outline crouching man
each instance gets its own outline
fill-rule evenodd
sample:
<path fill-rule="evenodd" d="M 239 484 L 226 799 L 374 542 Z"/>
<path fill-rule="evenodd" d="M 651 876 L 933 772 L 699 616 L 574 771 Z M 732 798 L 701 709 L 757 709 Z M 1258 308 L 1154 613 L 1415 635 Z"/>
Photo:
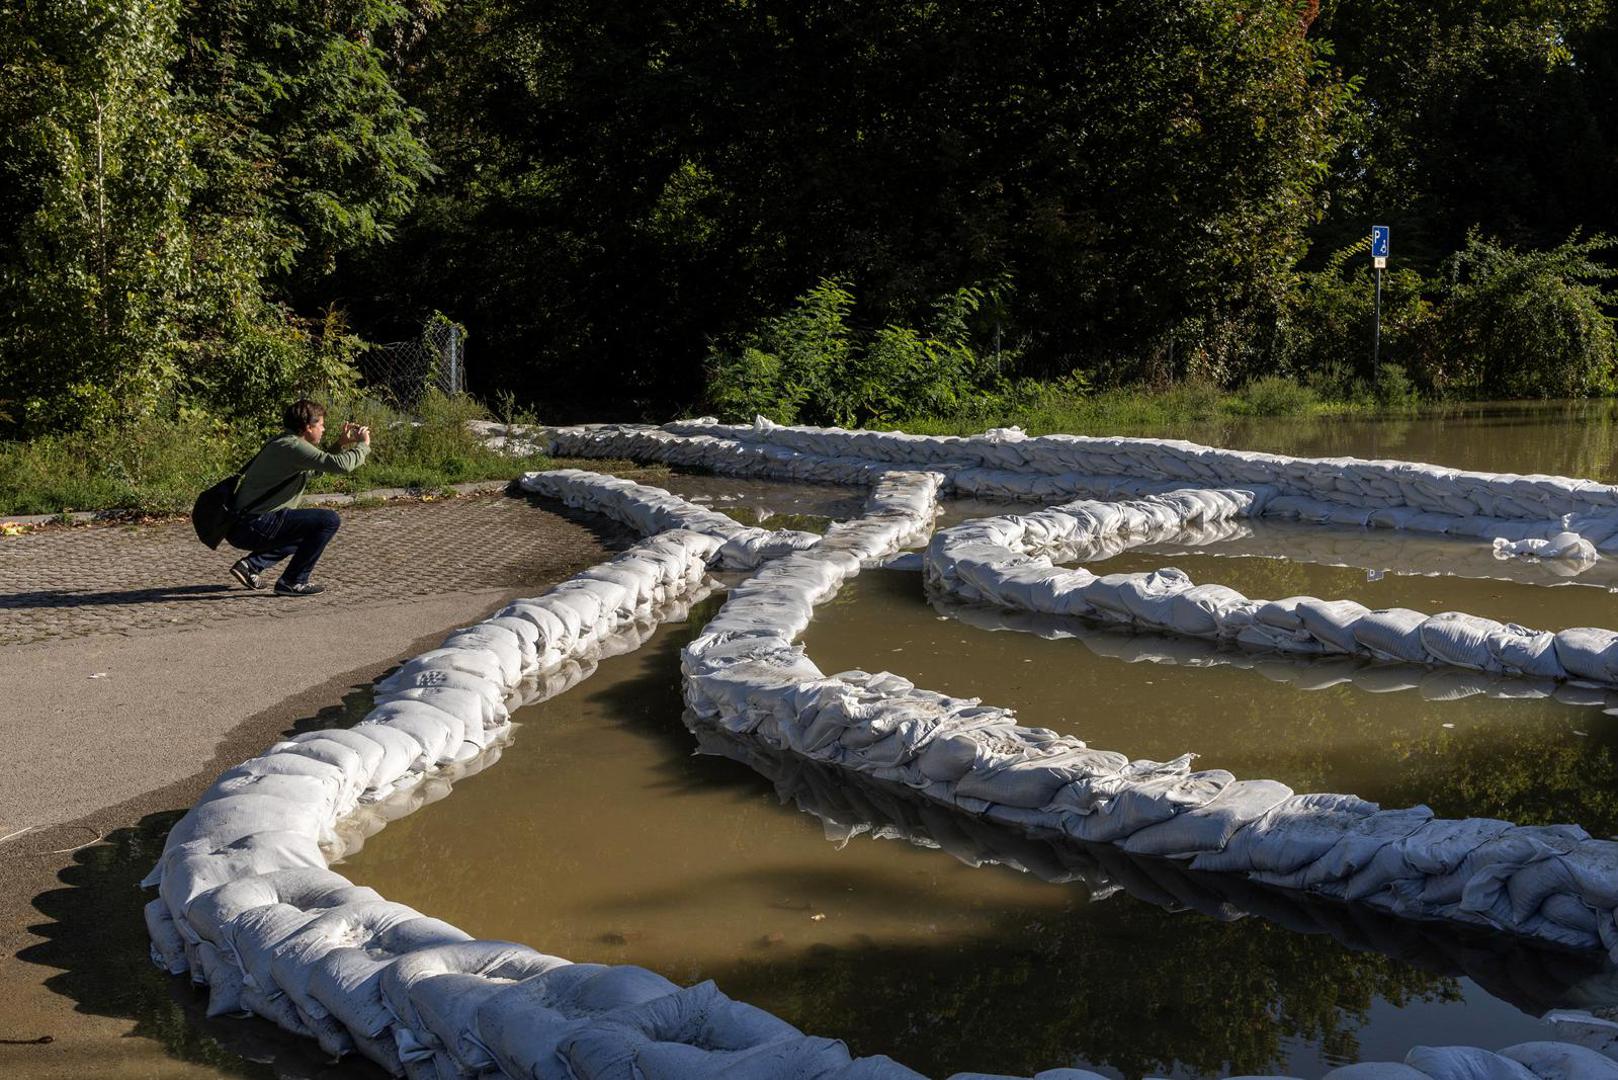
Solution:
<path fill-rule="evenodd" d="M 310 476 L 316 473 L 351 473 L 363 463 L 371 446 L 369 428 L 345 422 L 334 454 L 322 450 L 319 445 L 325 430 L 325 410 L 318 403 L 305 399 L 292 403 L 283 412 L 285 432 L 269 440 L 244 471 L 234 499 L 236 517 L 225 538 L 233 547 L 250 552 L 231 567 L 231 576 L 251 590 L 264 587 L 260 576 L 282 559 L 291 559 L 274 586 L 276 596 L 312 596 L 325 589 L 309 582 L 309 575 L 341 522 L 337 513 L 325 508 L 298 508 Z"/>

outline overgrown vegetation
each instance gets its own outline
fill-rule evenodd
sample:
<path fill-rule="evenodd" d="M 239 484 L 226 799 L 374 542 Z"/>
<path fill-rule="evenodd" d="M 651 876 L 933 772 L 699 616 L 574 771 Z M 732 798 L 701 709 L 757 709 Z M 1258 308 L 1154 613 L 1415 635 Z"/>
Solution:
<path fill-rule="evenodd" d="M 367 343 L 413 336 L 432 311 L 448 312 L 473 336 L 472 389 L 560 419 L 645 418 L 706 409 L 827 423 L 953 423 L 1004 415 L 1278 415 L 1372 407 L 1406 409 L 1422 397 L 1598 395 L 1614 391 L 1618 128 L 1618 5 L 1607 1 L 1230 0 L 1075 3 L 698 3 L 656 13 L 625 3 L 402 0 L 91 0 L 76 4 L 0 1 L 0 438 L 41 441 L 25 470 L 94 445 L 103 500 L 146 489 L 156 432 L 256 431 L 297 393 L 349 400 Z M 1379 363 L 1370 359 L 1372 284 L 1362 238 L 1373 219 L 1394 226 Z"/>
<path fill-rule="evenodd" d="M 154 514 L 187 512 L 199 491 L 241 467 L 275 429 L 271 427 L 227 425 L 201 412 L 186 412 L 176 419 L 145 418 L 134 423 L 0 444 L 0 515 L 42 514 L 78 510 L 123 510 Z M 468 420 L 488 418 L 485 410 L 469 398 L 429 393 L 409 415 L 368 397 L 334 401 L 329 408 L 332 418 L 353 419 L 373 428 L 373 450 L 365 465 L 350 475 L 316 477 L 310 490 L 355 492 L 382 487 L 401 487 L 435 491 L 456 483 L 493 479 L 508 480 L 521 470 L 551 467 L 541 455 L 514 459 L 487 448 L 466 425 Z"/>

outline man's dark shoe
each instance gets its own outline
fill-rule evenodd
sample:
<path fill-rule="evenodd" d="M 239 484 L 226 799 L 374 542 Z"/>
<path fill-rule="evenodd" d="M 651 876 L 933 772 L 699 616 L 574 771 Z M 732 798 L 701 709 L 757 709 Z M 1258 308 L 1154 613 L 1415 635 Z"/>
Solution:
<path fill-rule="evenodd" d="M 323 586 L 306 583 L 289 583 L 283 580 L 278 580 L 274 587 L 274 593 L 279 596 L 304 597 L 316 595 L 326 591 Z"/>
<path fill-rule="evenodd" d="M 259 575 L 251 570 L 245 558 L 233 564 L 230 569 L 231 576 L 239 583 L 249 589 L 258 590 L 264 586 Z"/>

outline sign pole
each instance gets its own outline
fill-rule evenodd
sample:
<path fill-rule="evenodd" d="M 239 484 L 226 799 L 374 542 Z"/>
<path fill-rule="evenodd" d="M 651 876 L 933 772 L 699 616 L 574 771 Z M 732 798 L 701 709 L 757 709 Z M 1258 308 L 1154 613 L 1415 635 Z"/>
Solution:
<path fill-rule="evenodd" d="M 1374 378 L 1379 365 L 1380 323 L 1380 303 L 1382 287 L 1382 268 L 1379 264 L 1376 269 L 1375 318 L 1375 324 L 1373 344 L 1373 362 L 1372 373 Z"/>
<path fill-rule="evenodd" d="M 1375 295 L 1372 378 L 1374 378 L 1379 364 L 1380 336 L 1380 313 L 1383 270 L 1386 266 L 1390 250 L 1391 230 L 1387 225 L 1372 225 L 1370 251 L 1376 274 Z"/>

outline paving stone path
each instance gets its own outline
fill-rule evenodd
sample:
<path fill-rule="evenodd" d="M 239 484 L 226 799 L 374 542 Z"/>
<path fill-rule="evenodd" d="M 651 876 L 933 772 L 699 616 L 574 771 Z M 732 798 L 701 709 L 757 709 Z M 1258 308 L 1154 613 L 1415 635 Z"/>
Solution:
<path fill-rule="evenodd" d="M 229 577 L 228 567 L 241 553 L 224 546 L 213 552 L 198 542 L 188 521 L 154 525 L 63 528 L 0 539 L 0 646 L 105 633 L 133 634 L 228 619 L 291 616 L 320 607 L 494 588 L 542 587 L 601 559 L 604 544 L 617 548 L 632 540 L 628 533 L 519 499 L 494 493 L 432 502 L 395 502 L 378 507 L 341 509 L 343 523 L 311 579 L 328 587 L 328 592 L 313 598 L 287 598 L 241 588 Z"/>

